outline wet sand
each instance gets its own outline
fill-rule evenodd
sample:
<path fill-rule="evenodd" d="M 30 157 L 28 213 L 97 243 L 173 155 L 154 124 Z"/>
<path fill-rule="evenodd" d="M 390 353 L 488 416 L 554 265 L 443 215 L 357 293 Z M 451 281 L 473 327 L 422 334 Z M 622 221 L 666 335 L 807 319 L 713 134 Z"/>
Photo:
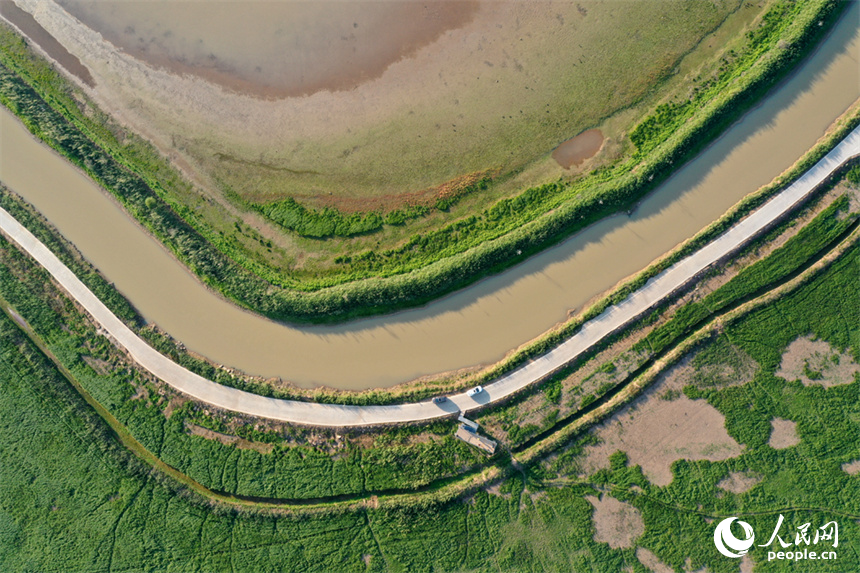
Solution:
<path fill-rule="evenodd" d="M 470 22 L 478 10 L 478 2 L 461 1 L 433 2 L 398 1 L 294 2 L 253 1 L 207 2 L 204 11 L 200 2 L 59 0 L 59 5 L 129 55 L 173 73 L 194 75 L 243 94 L 271 98 L 309 95 L 316 92 L 348 90 L 380 76 L 391 64 L 411 55 L 449 30 L 458 28 Z"/>
<path fill-rule="evenodd" d="M 363 45 L 387 51 L 386 60 L 397 59 L 376 79 L 364 80 L 352 89 L 285 98 L 252 97 L 188 73 L 175 73 L 133 56 L 114 45 L 56 3 L 39 0 L 15 0 L 91 70 L 99 87 L 86 93 L 105 112 L 171 157 L 217 201 L 231 209 L 213 181 L 222 181 L 244 198 L 259 203 L 289 196 L 299 199 L 329 195 L 352 198 L 391 196 L 432 188 L 468 173 L 499 169 L 512 170 L 535 162 L 563 172 L 547 155 L 561 142 L 594 125 L 594 121 L 636 101 L 672 64 L 702 42 L 699 34 L 714 28 L 740 4 L 740 0 L 710 4 L 679 1 L 589 4 L 586 16 L 571 2 L 481 2 L 471 21 L 462 13 L 438 39 L 406 56 L 410 46 L 383 40 L 392 30 Z M 247 74 L 246 79 L 268 81 L 269 69 L 283 68 L 286 57 L 270 50 L 278 44 L 276 19 L 261 24 L 260 38 L 238 41 L 240 19 L 203 11 L 198 23 L 187 15 L 189 34 L 196 29 L 201 33 L 184 45 L 178 32 L 152 21 L 112 23 L 117 34 L 144 38 L 144 45 L 170 47 L 172 59 L 194 67 Z M 348 44 L 353 33 L 364 42 L 362 22 L 329 15 L 330 23 L 340 22 L 347 27 L 326 29 L 326 20 L 307 26 L 331 35 L 302 45 Z M 285 71 L 303 68 L 302 51 L 290 52 L 297 59 Z M 221 5 L 209 2 L 175 2 L 180 7 Z M 156 16 L 162 3 L 129 3 L 148 6 Z M 452 11 L 448 1 L 426 3 Z M 631 79 L 629 62 L 636 62 L 638 74 Z M 341 7 L 341 2 L 320 2 L 322 7 Z M 617 50 L 596 49 L 610 41 Z M 272 11 L 271 5 L 294 2 L 268 2 L 261 8 Z M 702 27 L 691 33 L 690 18 Z M 97 2 L 106 11 L 115 2 Z M 757 12 L 757 8 L 739 8 L 740 13 Z M 226 155 L 238 161 L 219 161 Z"/>

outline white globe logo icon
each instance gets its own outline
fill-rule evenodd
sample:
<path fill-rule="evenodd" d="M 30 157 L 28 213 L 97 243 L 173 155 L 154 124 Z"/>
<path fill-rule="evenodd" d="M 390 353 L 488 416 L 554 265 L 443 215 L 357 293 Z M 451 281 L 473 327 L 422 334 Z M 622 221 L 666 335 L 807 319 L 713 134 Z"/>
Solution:
<path fill-rule="evenodd" d="M 723 520 L 718 524 L 714 532 L 714 542 L 717 549 L 722 555 L 732 558 L 738 558 L 747 553 L 754 543 L 754 533 L 752 527 L 747 523 L 743 521 L 737 521 L 745 533 L 746 539 L 739 539 L 733 535 L 730 529 L 731 524 L 738 518 L 732 517 Z"/>

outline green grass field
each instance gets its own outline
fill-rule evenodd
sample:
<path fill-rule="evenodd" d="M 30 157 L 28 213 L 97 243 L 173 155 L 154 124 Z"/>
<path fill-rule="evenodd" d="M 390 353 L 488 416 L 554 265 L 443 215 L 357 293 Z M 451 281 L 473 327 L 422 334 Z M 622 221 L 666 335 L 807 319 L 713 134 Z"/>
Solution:
<path fill-rule="evenodd" d="M 0 317 L 0 424 L 0 567 L 7 571 L 448 571 L 617 571 L 624 567 L 645 572 L 636 552 L 643 547 L 678 572 L 688 564 L 718 572 L 736 570 L 738 562 L 720 556 L 713 547 L 711 518 L 739 515 L 760 532 L 772 528 L 775 514 L 783 513 L 790 529 L 805 522 L 839 521 L 838 561 L 803 563 L 806 571 L 848 571 L 860 566 L 859 478 L 841 470 L 844 463 L 860 459 L 860 381 L 829 388 L 803 385 L 775 377 L 782 351 L 796 337 L 810 334 L 860 359 L 860 296 L 856 288 L 860 251 L 855 247 L 809 284 L 731 325 L 712 345 L 728 342 L 746 351 L 761 365 L 753 381 L 741 386 L 685 389 L 688 396 L 708 401 L 726 417 L 726 430 L 746 448 L 741 456 L 721 462 L 678 462 L 673 465 L 674 481 L 667 487 L 654 486 L 622 455 L 615 455 L 610 468 L 579 479 L 576 456 L 530 466 L 493 489 L 450 503 L 416 509 L 371 509 L 326 516 L 303 517 L 212 508 L 194 495 L 175 491 L 171 482 L 160 479 L 114 443 L 101 420 L 6 316 Z M 612 496 L 637 508 L 645 528 L 632 547 L 615 549 L 596 540 L 589 496 Z M 776 417 L 796 421 L 800 444 L 778 451 L 767 445 L 771 419 Z M 716 484 L 731 472 L 751 471 L 763 479 L 745 494 L 719 494 Z M 752 557 L 763 571 L 792 571 L 789 563 L 761 563 L 763 550 L 756 548 Z M 708 363 L 725 361 L 725 352 L 704 353 Z"/>
<path fill-rule="evenodd" d="M 733 571 L 738 562 L 720 556 L 712 546 L 713 519 L 740 515 L 761 536 L 783 513 L 787 532 L 803 524 L 839 521 L 838 562 L 805 562 L 807 571 L 847 571 L 860 566 L 859 477 L 843 469 L 860 459 L 860 375 L 828 387 L 814 383 L 829 378 L 835 365 L 860 361 L 860 294 L 855 286 L 860 267 L 860 248 L 856 245 L 799 287 L 729 322 L 690 353 L 696 376 L 683 390 L 687 398 L 707 402 L 725 418 L 725 430 L 744 450 L 723 461 L 675 461 L 669 485 L 654 485 L 626 453 L 616 452 L 603 470 L 583 470 L 584 448 L 600 442 L 587 426 L 534 456 L 523 450 L 525 466 L 510 467 L 506 453 L 490 462 L 507 476 L 488 487 L 441 498 L 419 491 L 425 484 L 435 488 L 485 462 L 462 444 L 450 442 L 451 424 L 402 429 L 369 436 L 347 435 L 347 447 L 338 447 L 333 435 L 292 428 L 257 430 L 253 421 L 231 420 L 185 404 L 122 364 L 117 354 L 18 251 L 2 245 L 2 296 L 17 308 L 67 373 L 114 418 L 119 434 L 127 432 L 151 453 L 207 489 L 246 496 L 316 503 L 307 515 L 300 505 L 266 510 L 251 498 L 234 507 L 206 498 L 212 493 L 171 478 L 119 444 L 113 431 L 12 319 L 0 313 L 0 569 L 11 571 L 228 571 L 463 571 L 643 571 L 656 559 L 670 567 Z M 844 197 L 823 208 L 784 245 L 706 297 L 716 313 L 804 270 L 856 225 L 856 216 L 846 216 L 848 201 Z M 594 497 L 624 501 L 641 516 L 642 532 L 626 546 L 613 548 L 601 540 L 592 503 Z M 824 363 L 806 361 L 803 370 L 811 385 L 777 376 L 785 350 L 796 339 L 811 338 L 831 347 Z M 777 449 L 769 445 L 773 418 L 795 422 L 798 443 Z M 759 481 L 746 492 L 729 493 L 718 485 L 731 474 L 754 475 Z M 248 445 L 233 446 L 192 434 L 191 426 L 243 437 Z M 685 337 L 688 312 L 678 312 L 654 331 Z M 536 394 L 556 406 L 572 397 L 551 384 Z M 756 364 L 755 376 L 734 379 L 739 356 Z M 108 288 L 103 294 L 128 321 L 136 318 Z M 505 444 L 516 451 L 530 430 L 520 436 L 509 433 Z M 760 563 L 764 571 L 790 570 L 786 563 Z M 607 376 L 625 367 L 612 362 L 597 369 Z M 756 548 L 752 558 L 759 564 L 767 551 Z M 339 505 L 331 496 L 347 496 L 351 505 Z M 391 496 L 396 489 L 418 492 L 411 496 Z M 98 290 L 100 277 L 86 279 Z M 660 398 L 677 401 L 680 392 Z"/>

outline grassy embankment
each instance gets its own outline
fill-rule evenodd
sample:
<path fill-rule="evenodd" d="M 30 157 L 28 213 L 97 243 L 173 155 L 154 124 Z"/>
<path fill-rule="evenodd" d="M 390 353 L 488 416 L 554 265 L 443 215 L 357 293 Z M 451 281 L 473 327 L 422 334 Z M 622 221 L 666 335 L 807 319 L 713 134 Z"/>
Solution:
<path fill-rule="evenodd" d="M 807 169 L 860 121 L 860 114 L 853 108 L 836 122 L 819 144 L 774 182 L 746 198 L 720 219 L 638 275 L 561 327 L 541 337 L 501 363 L 482 373 L 453 380 L 441 379 L 437 381 L 403 385 L 391 390 L 347 393 L 322 389 L 307 391 L 283 386 L 274 382 L 238 376 L 233 372 L 218 368 L 188 354 L 182 346 L 155 330 L 147 328 L 142 330 L 135 313 L 128 303 L 101 279 L 96 271 L 82 260 L 71 247 L 36 214 L 24 204 L 9 195 L 4 195 L 4 207 L 43 241 L 119 316 L 136 329 L 158 350 L 184 366 L 215 382 L 270 396 L 295 399 L 309 399 L 326 402 L 360 404 L 376 404 L 425 399 L 429 396 L 491 380 L 531 358 L 546 351 L 574 333 L 584 322 L 597 315 L 610 305 L 621 300 L 656 274 L 711 240 Z M 549 381 L 550 387 L 557 381 Z"/>
<path fill-rule="evenodd" d="M 449 476 L 468 472 L 484 459 L 452 437 L 450 424 L 438 424 L 418 430 L 408 428 L 391 432 L 384 438 L 363 438 L 361 432 L 343 432 L 340 438 L 333 433 L 283 427 L 279 433 L 258 430 L 254 420 L 246 420 L 231 433 L 244 439 L 235 444 L 194 434 L 195 429 L 211 435 L 229 430 L 223 421 L 173 393 L 129 365 L 127 359 L 105 338 L 97 334 L 95 328 L 48 279 L 46 274 L 3 240 L 0 285 L 3 299 L 20 314 L 50 354 L 80 386 L 145 449 L 209 489 L 251 497 L 289 499 L 326 498 L 392 490 L 415 489 Z"/>
<path fill-rule="evenodd" d="M 158 458 L 202 487 L 223 494 L 272 500 L 314 500 L 318 503 L 346 502 L 371 493 L 395 496 L 401 491 L 428 488 L 442 496 L 481 477 L 478 470 L 485 463 L 480 456 L 451 437 L 452 423 L 437 423 L 428 428 L 409 428 L 387 431 L 383 437 L 363 441 L 359 432 L 345 431 L 343 436 L 282 426 L 276 431 L 261 431 L 253 419 L 231 418 L 185 401 L 164 386 L 141 375 L 106 339 L 96 335 L 94 328 L 47 279 L 45 272 L 3 241 L 0 294 L 23 316 L 44 348 L 115 425 L 117 434 L 137 443 L 146 460 Z M 708 298 L 722 301 L 713 311 L 719 313 L 773 285 L 790 278 L 856 225 L 857 215 L 844 216 L 846 197 L 831 205 L 774 254 L 746 270 Z M 133 310 L 94 272 L 90 270 L 42 225 L 33 225 L 35 216 L 6 194 L 2 203 L 38 233 L 97 292 L 106 291 L 105 298 L 125 320 L 134 320 Z M 565 396 L 573 410 L 569 416 L 553 419 L 548 428 L 524 427 L 516 435 L 509 433 L 507 446 L 518 449 L 531 444 L 537 434 L 548 436 L 604 404 L 628 384 L 632 375 L 589 396 Z M 705 319 L 677 328 L 690 314 L 683 311 L 648 337 L 666 341 L 662 348 L 643 354 L 635 372 L 642 371 Z M 504 455 L 494 463 L 496 474 L 508 466 Z M 455 475 L 460 483 L 448 486 Z M 244 439 L 236 445 L 232 436 Z"/>
<path fill-rule="evenodd" d="M 817 23 L 834 21 L 844 3 L 823 1 L 806 3 L 776 2 L 758 28 L 748 34 L 742 47 L 724 57 L 718 74 L 704 82 L 685 100 L 664 105 L 630 134 L 638 149 L 628 160 L 568 184 L 555 183 L 540 186 L 437 230 L 418 234 L 401 246 L 381 252 L 371 250 L 341 257 L 340 269 L 328 276 L 304 277 L 299 273 L 281 274 L 244 252 L 234 237 L 211 232 L 190 207 L 172 200 L 174 186 L 188 192 L 189 186 L 149 148 L 130 139 L 120 144 L 102 116 L 87 117 L 73 98 L 69 85 L 56 72 L 29 52 L 20 40 L 4 28 L 0 50 L 0 100 L 17 114 L 34 133 L 90 174 L 93 178 L 119 198 L 125 207 L 209 285 L 242 304 L 272 317 L 301 321 L 329 321 L 392 310 L 424 302 L 517 262 L 610 213 L 628 208 L 718 133 L 790 69 L 815 43 L 827 27 Z"/>
<path fill-rule="evenodd" d="M 700 299 L 687 302 L 671 312 L 669 320 L 659 319 L 672 304 L 671 300 L 666 301 L 648 316 L 602 342 L 599 346 L 558 372 L 540 385 L 546 401 L 533 408 L 540 417 L 539 421 L 523 423 L 524 410 L 518 405 L 526 395 L 505 406 L 476 417 L 486 426 L 504 429 L 507 444 L 515 451 L 519 451 L 571 424 L 580 422 L 583 414 L 598 410 L 626 391 L 631 382 L 689 343 L 691 337 L 698 340 L 702 333 L 749 302 L 795 279 L 843 241 L 857 233 L 858 213 L 845 215 L 851 201 L 844 195 L 826 208 L 778 249 L 764 259 L 743 268 L 725 284 Z M 592 373 L 572 385 L 570 381 L 592 358 L 598 351 L 659 320 L 663 322 L 648 330 L 645 336 L 611 361 L 589 369 Z M 733 259 L 742 259 L 778 236 L 783 229 L 777 228 L 766 237 L 753 242 Z M 788 226 L 791 221 L 785 221 L 780 227 Z"/>
<path fill-rule="evenodd" d="M 720 335 L 704 343 L 696 360 L 703 366 L 724 366 L 735 354 L 723 351 L 727 344 L 740 348 L 759 363 L 754 379 L 740 385 L 688 386 L 688 396 L 705 399 L 725 416 L 727 432 L 745 448 L 741 455 L 720 462 L 678 460 L 672 467 L 674 479 L 669 486 L 656 486 L 620 452 L 612 456 L 611 467 L 580 477 L 579 445 L 590 436 L 579 437 L 562 457 L 526 465 L 491 491 L 479 490 L 468 498 L 415 507 L 365 507 L 351 511 L 303 517 L 208 506 L 192 494 L 174 490 L 112 443 L 102 423 L 54 368 L 5 316 L 0 317 L 0 418 L 3 427 L 0 472 L 0 565 L 5 570 L 111 571 L 137 569 L 188 571 L 275 571 L 285 566 L 302 571 L 529 571 L 564 570 L 591 571 L 646 570 L 638 556 L 644 548 L 675 570 L 706 568 L 718 572 L 736 570 L 737 562 L 717 555 L 712 542 L 714 519 L 738 515 L 753 525 L 758 536 L 771 531 L 778 513 L 786 515 L 786 538 L 803 522 L 839 521 L 838 561 L 803 563 L 807 571 L 842 571 L 858 568 L 859 480 L 841 467 L 860 458 L 860 433 L 857 428 L 860 381 L 827 388 L 776 377 L 782 352 L 797 336 L 813 335 L 860 360 L 860 295 L 856 288 L 860 252 L 856 246 L 802 286 L 725 325 Z M 643 521 L 643 533 L 628 546 L 615 549 L 595 539 L 594 509 L 585 496 L 613 497 L 631 504 Z M 772 418 L 796 421 L 799 443 L 781 450 L 768 445 Z M 729 493 L 716 485 L 732 472 L 752 473 L 761 480 L 745 493 Z M 769 571 L 793 571 L 794 562 L 762 563 Z M 757 547 L 750 553 L 757 563 L 764 557 Z"/>

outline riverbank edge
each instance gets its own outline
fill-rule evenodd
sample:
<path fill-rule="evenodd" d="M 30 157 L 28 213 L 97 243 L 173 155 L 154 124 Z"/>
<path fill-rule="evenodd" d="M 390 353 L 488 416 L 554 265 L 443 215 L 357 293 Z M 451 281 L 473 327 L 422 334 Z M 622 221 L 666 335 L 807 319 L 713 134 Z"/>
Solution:
<path fill-rule="evenodd" d="M 169 201 L 169 195 L 152 172 L 109 143 L 110 130 L 93 119 L 94 126 L 83 125 L 71 108 L 78 104 L 70 97 L 71 84 L 54 71 L 51 78 L 28 77 L 26 66 L 11 53 L 0 51 L 0 63 L 11 66 L 12 79 L 21 82 L 48 107 L 121 169 L 140 179 L 144 188 L 131 192 L 111 184 L 83 159 L 74 157 L 49 136 L 37 120 L 1 94 L 0 98 L 36 136 L 81 168 L 120 201 L 126 210 L 208 286 L 239 305 L 276 319 L 297 322 L 339 322 L 362 316 L 385 313 L 420 305 L 503 270 L 564 239 L 607 215 L 631 209 L 637 202 L 744 113 L 816 46 L 818 41 L 846 7 L 845 3 L 822 0 L 803 22 L 793 22 L 790 49 L 772 48 L 741 76 L 740 87 L 702 108 L 695 118 L 650 153 L 628 179 L 574 204 L 569 202 L 504 235 L 411 272 L 384 278 L 364 279 L 311 292 L 276 286 L 262 278 L 269 274 L 259 265 L 249 264 L 220 250 L 188 209 Z M 149 201 L 157 201 L 156 209 L 166 226 L 159 228 L 150 215 Z M 36 57 L 30 48 L 28 57 Z"/>
<path fill-rule="evenodd" d="M 385 389 L 373 389 L 356 392 L 329 388 L 301 389 L 278 380 L 254 377 L 190 354 L 182 344 L 153 327 L 144 327 L 142 320 L 129 302 L 95 269 L 29 204 L 8 191 L 0 193 L 0 204 L 6 208 L 29 230 L 41 240 L 128 326 L 159 352 L 192 372 L 220 384 L 267 397 L 341 405 L 387 405 L 421 401 L 440 394 L 446 394 L 491 381 L 548 351 L 576 333 L 582 325 L 600 314 L 607 308 L 622 301 L 652 278 L 718 236 L 803 174 L 860 123 L 860 102 L 857 102 L 830 127 L 826 135 L 788 170 L 768 185 L 747 196 L 719 219 L 690 239 L 666 254 L 638 274 L 625 280 L 578 315 L 556 328 L 525 344 L 501 361 L 479 372 L 462 375 L 441 375 L 435 378 L 407 382 Z M 807 200 L 791 209 L 790 216 L 819 194 L 817 189 Z M 640 321 L 634 321 L 625 331 L 635 326 Z M 529 387 L 539 389 L 543 382 Z M 836 176 L 849 166 L 845 166 Z"/>

